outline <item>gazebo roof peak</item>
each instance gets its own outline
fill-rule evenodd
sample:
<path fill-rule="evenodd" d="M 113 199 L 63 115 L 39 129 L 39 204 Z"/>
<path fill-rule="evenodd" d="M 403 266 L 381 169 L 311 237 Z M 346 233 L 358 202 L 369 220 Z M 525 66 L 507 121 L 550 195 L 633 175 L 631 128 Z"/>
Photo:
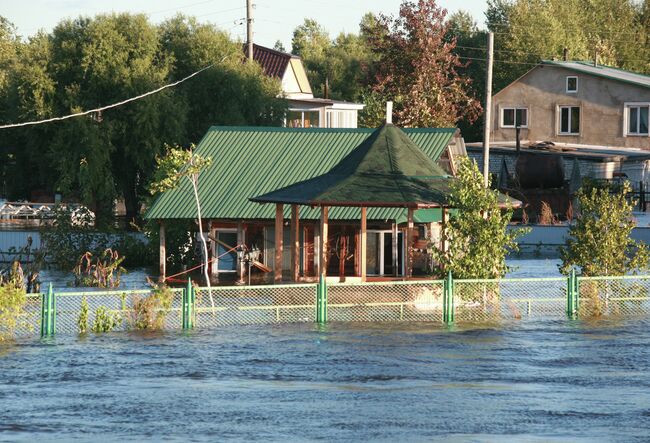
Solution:
<path fill-rule="evenodd" d="M 400 128 L 386 122 L 330 170 L 325 174 L 249 199 L 261 203 L 287 203 L 314 206 L 423 207 L 446 206 L 449 181 L 453 179 L 415 144 Z"/>

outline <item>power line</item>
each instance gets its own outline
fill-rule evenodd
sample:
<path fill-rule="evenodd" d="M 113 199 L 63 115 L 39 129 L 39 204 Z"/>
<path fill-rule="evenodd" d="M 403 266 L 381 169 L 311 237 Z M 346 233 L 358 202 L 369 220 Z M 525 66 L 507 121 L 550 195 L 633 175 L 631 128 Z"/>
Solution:
<path fill-rule="evenodd" d="M 140 95 L 115 103 L 105 106 L 68 115 L 64 116 L 35 121 L 8 124 L 4 125 L 0 125 L 0 129 L 4 129 L 36 125 L 65 120 L 72 118 L 91 114 L 96 112 L 100 112 L 109 109 L 114 108 L 133 102 L 162 91 L 168 88 L 176 86 L 190 79 L 204 71 L 227 59 L 230 56 L 224 56 L 218 63 L 214 63 L 198 70 L 187 76 L 181 79 Z"/>

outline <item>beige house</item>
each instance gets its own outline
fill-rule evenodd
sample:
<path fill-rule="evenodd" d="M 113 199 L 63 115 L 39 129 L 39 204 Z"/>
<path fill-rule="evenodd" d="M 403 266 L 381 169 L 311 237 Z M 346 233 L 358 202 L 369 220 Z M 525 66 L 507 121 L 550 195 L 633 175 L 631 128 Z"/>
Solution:
<path fill-rule="evenodd" d="M 557 144 L 574 144 L 611 147 L 629 147 L 650 150 L 650 77 L 632 72 L 585 62 L 567 61 L 543 61 L 518 79 L 493 96 L 492 140 L 497 144 L 501 142 L 513 142 L 516 138 L 516 128 L 519 126 L 521 143 L 533 143 L 537 141 L 551 141 Z"/>
<path fill-rule="evenodd" d="M 300 57 L 254 44 L 253 49 L 253 57 L 262 67 L 266 75 L 280 79 L 284 96 L 289 100 L 289 110 L 283 126 L 305 128 L 315 127 L 328 128 L 357 128 L 358 112 L 364 108 L 363 104 L 331 100 L 327 98 L 314 98 L 310 84 Z"/>

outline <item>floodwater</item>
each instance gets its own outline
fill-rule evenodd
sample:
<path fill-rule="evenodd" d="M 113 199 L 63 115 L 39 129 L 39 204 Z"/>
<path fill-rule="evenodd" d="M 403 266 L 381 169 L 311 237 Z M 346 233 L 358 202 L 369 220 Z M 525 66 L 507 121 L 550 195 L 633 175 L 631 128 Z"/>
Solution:
<path fill-rule="evenodd" d="M 564 321 L 548 322 L 518 322 L 500 325 L 448 328 L 425 324 L 331 324 L 321 327 L 312 324 L 234 327 L 188 333 L 149 334 L 117 333 L 84 337 L 63 337 L 17 344 L 0 354 L 0 440 L 5 441 L 265 441 L 441 441 L 464 442 L 647 441 L 650 437 L 650 321 L 607 322 Z"/>

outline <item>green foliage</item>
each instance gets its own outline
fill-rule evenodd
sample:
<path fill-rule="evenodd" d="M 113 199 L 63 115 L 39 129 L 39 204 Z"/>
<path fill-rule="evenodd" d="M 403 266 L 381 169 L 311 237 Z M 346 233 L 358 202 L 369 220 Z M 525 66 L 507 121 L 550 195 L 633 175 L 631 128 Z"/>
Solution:
<path fill-rule="evenodd" d="M 95 311 L 94 319 L 91 330 L 95 333 L 103 333 L 112 331 L 115 328 L 121 323 L 121 319 L 119 315 L 108 310 L 103 306 L 99 306 Z"/>
<path fill-rule="evenodd" d="M 82 202 L 96 214 L 96 224 L 101 227 L 109 224 L 115 199 L 124 199 L 128 219 L 138 218 L 155 165 L 155 158 L 162 154 L 163 144 L 186 143 L 199 140 L 211 125 L 280 125 L 286 109 L 286 100 L 282 99 L 279 80 L 266 77 L 256 63 L 243 63 L 242 45 L 211 25 L 198 23 L 195 19 L 179 16 L 155 26 L 142 14 L 107 14 L 63 20 L 49 33 L 42 32 L 24 42 L 17 39 L 12 25 L 0 16 L 0 122 L 16 122 L 62 115 L 113 103 L 147 92 L 210 65 L 216 64 L 180 87 L 168 89 L 116 109 L 57 123 L 3 131 L 0 141 L 0 192 L 12 199 L 30 199 L 32 191 L 61 193 L 66 200 Z"/>
<path fill-rule="evenodd" d="M 88 320 L 89 306 L 84 295 L 81 302 L 79 314 L 77 319 L 77 323 L 79 334 L 86 334 L 88 330 Z"/>
<path fill-rule="evenodd" d="M 155 195 L 177 187 L 183 178 L 187 178 L 191 181 L 197 180 L 200 173 L 205 169 L 209 168 L 212 162 L 211 158 L 206 158 L 194 153 L 195 146 L 192 144 L 189 150 L 183 149 L 177 146 L 173 147 L 166 145 L 165 149 L 166 155 L 156 158 L 157 165 L 150 188 L 151 193 Z"/>
<path fill-rule="evenodd" d="M 439 264 L 439 272 L 442 277 L 450 270 L 455 278 L 469 278 L 492 279 L 503 277 L 508 270 L 505 259 L 508 254 L 519 250 L 515 239 L 526 233 L 525 229 L 507 230 L 513 212 L 511 208 L 501 209 L 499 201 L 499 193 L 483 186 L 483 177 L 475 162 L 466 157 L 459 162 L 457 179 L 452 182 L 450 191 L 449 206 L 457 209 L 458 213 L 450 219 L 443 234 L 448 242 L 448 251 L 444 252 L 437 247 L 433 248 L 433 260 Z"/>
<path fill-rule="evenodd" d="M 581 274 L 587 276 L 624 275 L 631 272 L 647 271 L 650 259 L 649 251 L 645 244 L 634 241 L 630 235 L 636 224 L 632 216 L 633 203 L 627 199 L 627 194 L 632 190 L 628 182 L 617 188 L 584 185 L 578 194 L 580 213 L 569 231 L 569 237 L 565 246 L 560 249 L 561 262 L 560 271 L 566 274 L 574 267 L 580 268 Z"/>
<path fill-rule="evenodd" d="M 196 228 L 195 221 L 188 219 L 180 219 L 176 220 L 165 220 L 165 235 L 166 245 L 167 267 L 168 271 L 174 272 L 191 267 L 200 259 L 195 255 L 196 247 L 196 237 L 192 235 Z M 154 220 L 149 220 L 145 227 L 151 245 L 159 245 L 159 226 L 158 222 Z M 157 259 L 157 249 L 153 258 Z"/>
<path fill-rule="evenodd" d="M 54 221 L 48 226 L 42 227 L 40 232 L 42 241 L 42 253 L 46 255 L 53 266 L 62 270 L 70 270 L 78 264 L 78 259 L 88 251 L 95 257 L 101 256 L 107 248 L 120 251 L 126 266 L 141 266 L 150 264 L 154 254 L 152 243 L 138 239 L 133 233 L 104 228 L 103 232 L 97 231 L 94 225 L 95 218 L 92 212 L 86 207 L 74 207 L 59 205 L 54 208 Z"/>
<path fill-rule="evenodd" d="M 170 288 L 163 285 L 156 285 L 149 296 L 143 297 L 134 296 L 133 298 L 129 320 L 129 325 L 134 328 L 140 330 L 160 330 L 164 328 L 165 320 L 171 309 L 173 298 L 173 293 Z"/>
<path fill-rule="evenodd" d="M 304 23 L 294 30 L 292 42 L 292 53 L 298 55 L 302 58 L 311 86 L 315 96 L 325 96 L 326 79 L 330 87 L 327 92 L 328 98 L 350 101 L 361 101 L 366 85 L 371 62 L 374 58 L 367 45 L 367 40 L 364 34 L 341 33 L 332 41 L 322 26 L 312 19 L 305 19 Z M 364 22 L 370 22 L 370 18 L 364 17 Z"/>
<path fill-rule="evenodd" d="M 495 47 L 502 51 L 496 56 L 500 61 L 517 63 L 496 63 L 494 73 L 495 91 L 499 90 L 533 67 L 522 63 L 536 63 L 543 59 L 561 59 L 564 47 L 568 49 L 570 60 L 592 60 L 596 51 L 599 55 L 599 63 L 650 74 L 650 47 L 648 43 L 650 35 L 650 27 L 643 25 L 643 7 L 637 2 L 629 0 L 597 0 L 589 2 L 578 0 L 494 0 L 489 2 L 486 15 L 489 29 L 495 31 Z"/>
<path fill-rule="evenodd" d="M 21 316 L 25 313 L 24 308 L 26 301 L 26 294 L 24 289 L 11 284 L 0 285 L 0 344 L 12 339 L 17 327 L 21 326 Z"/>
<path fill-rule="evenodd" d="M 75 276 L 74 285 L 78 287 L 80 286 L 85 287 L 112 288 L 119 287 L 121 277 L 126 271 L 121 265 L 124 260 L 117 251 L 107 248 L 102 254 L 94 259 L 92 253 L 87 252 L 80 257 L 77 264 L 73 270 Z"/>

